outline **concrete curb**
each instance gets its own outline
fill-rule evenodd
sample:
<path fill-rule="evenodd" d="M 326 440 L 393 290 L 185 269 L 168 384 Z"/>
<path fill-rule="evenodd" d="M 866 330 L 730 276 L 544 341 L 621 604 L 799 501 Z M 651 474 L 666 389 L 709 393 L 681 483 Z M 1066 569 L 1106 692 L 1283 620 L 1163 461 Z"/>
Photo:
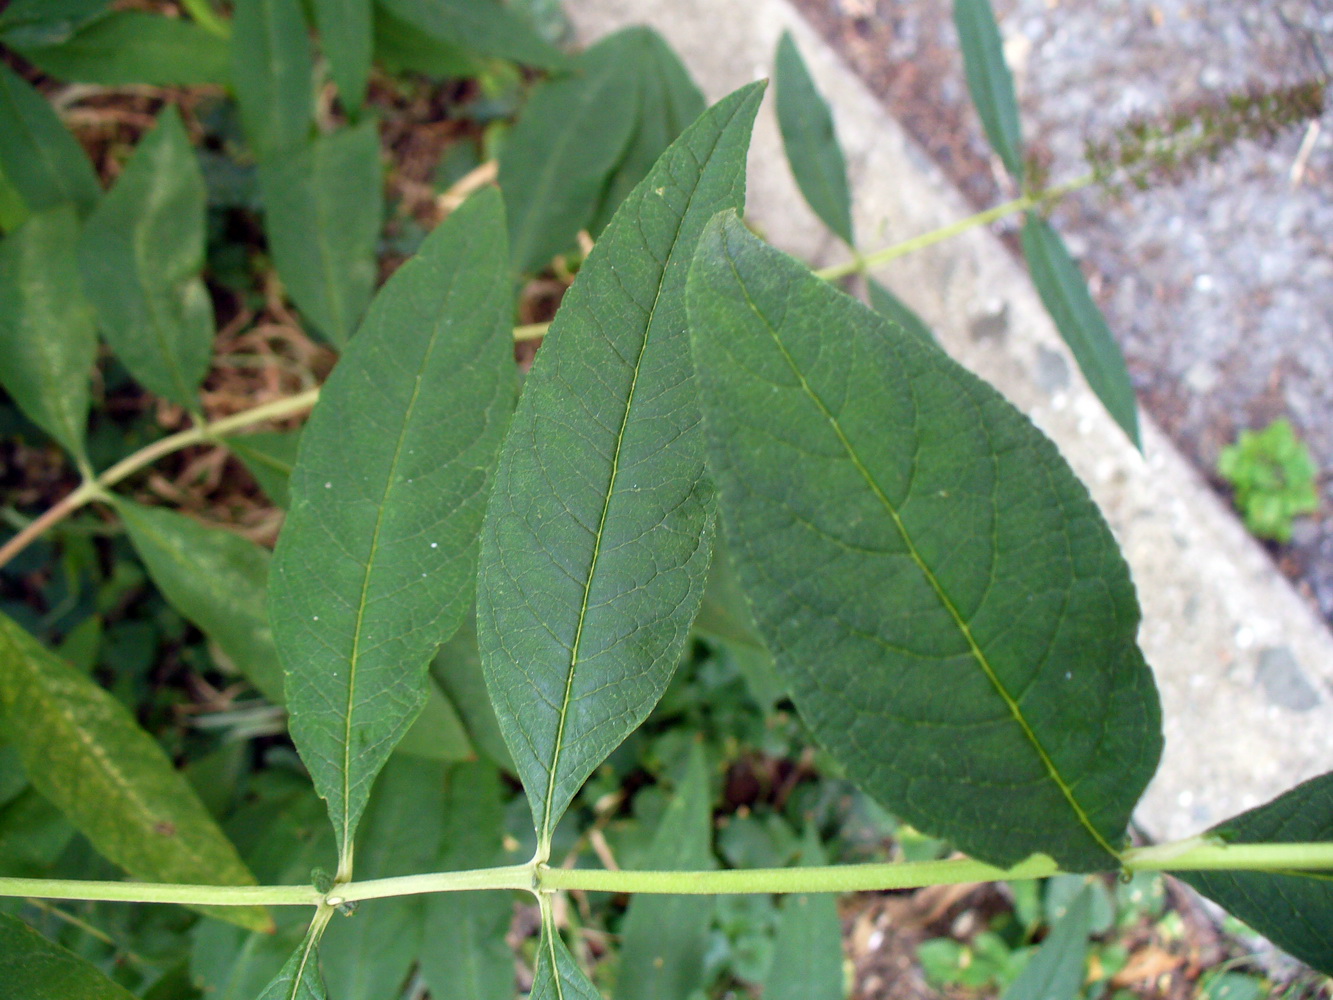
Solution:
<path fill-rule="evenodd" d="M 1145 611 L 1140 640 L 1161 688 L 1167 741 L 1161 769 L 1139 808 L 1138 821 L 1157 838 L 1185 837 L 1333 767 L 1333 636 L 1273 567 L 1269 558 L 1145 414 L 1145 456 L 1134 450 L 1088 390 L 1021 267 L 991 234 L 975 232 L 900 260 L 879 276 L 932 325 L 950 354 L 993 384 L 1049 434 L 1090 489 L 1123 546 Z M 711 101 L 770 71 L 779 35 L 791 30 L 821 90 L 832 103 L 852 176 L 857 229 L 866 250 L 934 229 L 971 214 L 964 201 L 853 73 L 786 0 L 571 0 L 567 6 L 582 38 L 595 38 L 628 24 L 651 24 L 673 44 Z M 808 211 L 786 168 L 770 96 L 760 114 L 750 157 L 748 217 L 775 245 L 818 266 L 845 258 L 836 241 Z"/>

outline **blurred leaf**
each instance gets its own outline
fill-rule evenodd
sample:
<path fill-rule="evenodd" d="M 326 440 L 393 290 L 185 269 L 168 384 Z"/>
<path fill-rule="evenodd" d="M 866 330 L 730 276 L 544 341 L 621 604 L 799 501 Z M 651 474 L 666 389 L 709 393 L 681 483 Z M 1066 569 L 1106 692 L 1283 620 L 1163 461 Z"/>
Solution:
<path fill-rule="evenodd" d="M 232 22 L 231 71 L 244 131 L 257 158 L 262 162 L 274 159 L 276 155 L 306 144 L 313 125 L 314 105 L 313 62 L 300 0 L 235 0 Z"/>
<path fill-rule="evenodd" d="M 96 360 L 97 344 L 93 313 L 83 295 L 75 257 L 78 244 L 78 224 L 71 205 L 38 212 L 0 244 L 0 382 L 25 415 L 59 442 L 82 465 L 86 465 L 85 440 L 90 395 L 89 380 Z"/>
<path fill-rule="evenodd" d="M 478 648 L 474 611 L 467 615 L 455 635 L 440 648 L 430 665 L 431 676 L 448 698 L 458 713 L 471 740 L 494 764 L 512 772 L 514 767 L 487 691 Z"/>
<path fill-rule="evenodd" d="M 142 139 L 114 186 L 86 222 L 78 251 L 85 291 L 98 315 L 103 335 L 129 372 L 150 391 L 193 412 L 199 409 L 198 388 L 210 365 L 214 334 L 212 303 L 199 275 L 204 262 L 206 192 L 199 167 L 177 109 L 169 106 L 160 115 L 155 128 Z"/>
<path fill-rule="evenodd" d="M 477 604 L 478 636 L 488 688 L 532 811 L 540 852 L 548 852 L 554 827 L 585 779 L 635 729 L 660 699 L 680 659 L 702 592 L 711 547 L 712 511 L 690 369 L 683 297 L 684 265 L 704 224 L 714 211 L 742 204 L 747 141 L 763 85 L 744 87 L 710 109 L 673 144 L 618 211 L 569 290 L 529 375 L 504 447 L 483 530 Z"/>
<path fill-rule="evenodd" d="M 614 996 L 628 1000 L 645 996 L 660 1000 L 686 1000 L 696 990 L 706 985 L 703 979 L 712 915 L 711 900 L 669 895 L 636 895 L 631 899 L 623 925 L 621 959 Z M 641 866 L 654 870 L 699 870 L 717 867 L 712 851 L 712 804 L 707 763 L 698 742 L 691 747 L 686 773 L 656 829 Z"/>
<path fill-rule="evenodd" d="M 1005 59 L 1002 39 L 990 0 L 954 0 L 954 19 L 961 44 L 969 90 L 990 144 L 1016 182 L 1021 186 L 1024 180 L 1023 149 L 1017 99 L 1012 76 Z"/>
<path fill-rule="evenodd" d="M 467 52 L 510 60 L 543 69 L 554 69 L 565 65 L 568 60 L 561 52 L 540 36 L 530 22 L 518 12 L 492 0 L 378 0 L 395 16 L 430 36 L 454 45 Z"/>
<path fill-rule="evenodd" d="M 5 996 L 14 1000 L 134 1000 L 133 995 L 106 977 L 92 965 L 72 952 L 52 942 L 17 918 L 0 912 L 0 983 L 4 984 Z"/>
<path fill-rule="evenodd" d="M 13 0 L 0 14 L 0 42 L 11 47 L 58 45 L 70 39 L 82 28 L 108 15 L 109 0 Z"/>
<path fill-rule="evenodd" d="M 777 116 L 789 165 L 804 198 L 816 215 L 849 246 L 855 243 L 851 213 L 851 200 L 844 157 L 836 134 L 831 109 L 819 92 L 789 32 L 784 31 L 777 50 L 775 73 L 775 91 Z"/>
<path fill-rule="evenodd" d="M 994 865 L 1009 866 L 1041 851 L 1069 871 L 1114 866 L 1132 810 L 1155 768 L 1161 747 L 1160 708 L 1150 673 L 1135 643 L 1139 614 L 1127 568 L 1101 515 L 1048 440 L 986 384 L 751 235 L 734 214 L 712 222 L 699 243 L 687 296 L 706 436 L 729 548 L 759 626 L 806 724 L 854 782 L 901 818 Z"/>
<path fill-rule="evenodd" d="M 268 498 L 277 506 L 285 509 L 289 503 L 288 482 L 295 463 L 301 430 L 297 429 L 279 432 L 262 432 L 240 436 L 227 436 L 222 438 L 223 443 L 240 459 Z"/>
<path fill-rule="evenodd" d="M 1295 957 L 1327 975 L 1333 975 L 1333 893 L 1333 880 L 1328 873 L 1219 872 L 1179 872 L 1177 876 Z M 1210 832 L 1229 844 L 1333 843 L 1333 771 L 1300 784 L 1275 799 L 1215 826 Z"/>
<path fill-rule="evenodd" d="M 7 233 L 17 229 L 25 222 L 29 215 L 28 209 L 18 191 L 0 169 L 0 233 Z"/>
<path fill-rule="evenodd" d="M 426 897 L 424 939 L 429 945 L 421 952 L 421 973 L 433 995 L 453 1000 L 511 1000 L 515 993 L 514 956 L 504 939 L 513 916 L 513 900 L 509 893 L 491 891 L 437 893 Z M 502 844 L 504 821 L 499 772 L 490 764 L 480 762 L 453 766 L 449 771 L 446 801 L 443 810 L 446 824 L 437 868 L 446 871 L 488 867 L 504 863 Z"/>
<path fill-rule="evenodd" d="M 270 557 L 265 549 L 229 530 L 207 527 L 184 515 L 168 509 L 145 506 L 117 497 L 114 504 L 151 578 L 171 606 L 216 642 L 231 664 L 269 700 L 276 704 L 284 703 L 283 675 L 268 622 L 265 599 Z"/>
<path fill-rule="evenodd" d="M 153 738 L 143 731 L 116 699 L 50 653 L 8 618 L 0 615 L 0 705 L 8 733 L 19 748 L 32 785 L 61 810 L 99 852 L 137 878 L 152 881 L 223 885 L 253 885 L 254 879 L 194 793 Z M 200 911 L 259 931 L 272 925 L 266 913 L 258 907 L 198 907 Z"/>
<path fill-rule="evenodd" d="M 15 877 L 45 877 L 50 875 L 50 867 L 56 863 L 76 833 L 62 813 L 35 789 L 30 787 L 0 808 L 0 875 Z"/>
<path fill-rule="evenodd" d="M 228 43 L 192 21 L 131 10 L 114 12 L 82 28 L 77 34 L 57 44 L 13 45 L 22 55 L 45 73 L 57 79 L 106 86 L 136 85 L 167 86 L 229 85 L 230 79 L 230 53 Z"/>
<path fill-rule="evenodd" d="M 460 716 L 453 703 L 431 676 L 426 681 L 426 700 L 419 715 L 394 751 L 399 754 L 436 761 L 461 761 L 474 759 L 476 754 Z"/>
<path fill-rule="evenodd" d="M 373 42 L 372 18 L 373 0 L 313 0 L 313 14 L 319 33 L 322 50 L 328 59 L 343 107 L 354 116 L 359 112 L 364 100 L 371 69 Z"/>
<path fill-rule="evenodd" d="M 931 328 L 908 306 L 885 286 L 874 279 L 866 278 L 870 306 L 881 315 L 893 321 L 907 333 L 926 345 L 938 348 L 938 343 Z"/>
<path fill-rule="evenodd" d="M 1002 995 L 1002 1000 L 1078 1000 L 1082 995 L 1092 918 L 1092 892 L 1086 883 L 1071 900 L 1061 917 L 1053 922 L 1044 941 Z"/>
<path fill-rule="evenodd" d="M 776 935 L 773 963 L 770 967 L 763 994 L 764 1000 L 844 1000 L 842 931 L 835 894 L 794 894 L 786 897 L 783 902 Z M 804 866 L 819 866 L 827 863 L 814 828 L 807 828 L 800 862 Z"/>
<path fill-rule="evenodd" d="M 1037 215 L 1029 213 L 1021 235 L 1024 254 L 1040 297 L 1092 389 L 1134 445 L 1141 449 L 1136 402 L 1133 387 L 1124 358 L 1100 310 L 1091 296 L 1081 272 L 1056 231 Z"/>
<path fill-rule="evenodd" d="M 291 507 L 276 550 L 270 594 L 271 622 L 284 665 L 292 734 L 321 796 L 328 801 L 344 862 L 374 777 L 420 711 L 427 693 L 426 666 L 439 645 L 455 632 L 470 606 L 480 525 L 496 454 L 510 414 L 515 386 L 509 277 L 500 198 L 492 188 L 472 197 L 431 233 L 417 255 L 401 267 L 379 293 L 359 331 L 326 384 L 305 430 L 291 484 Z"/>
<path fill-rule="evenodd" d="M 7 64 L 0 63 L 0 167 L 29 210 L 35 212 L 72 202 L 80 215 L 86 215 L 102 195 L 91 164 L 79 143 L 65 127 L 42 95 L 11 70 Z"/>
<path fill-rule="evenodd" d="M 382 178 L 378 132 L 372 120 L 286 151 L 282 157 L 261 162 L 259 175 L 265 208 L 265 230 L 276 268 L 290 296 L 306 318 L 335 346 L 343 347 L 354 332 L 370 300 L 377 277 L 376 245 L 383 220 Z"/>
<path fill-rule="evenodd" d="M 420 28 L 389 11 L 382 2 L 376 2 L 374 12 L 374 57 L 392 72 L 418 72 L 437 78 L 460 78 L 478 75 L 482 68 L 481 63 L 460 46 L 446 40 L 432 37 Z"/>
<path fill-rule="evenodd" d="M 638 91 L 635 74 L 640 33 L 628 28 L 602 40 L 577 58 L 568 74 L 551 79 L 535 91 L 508 134 L 499 156 L 499 182 L 507 206 L 512 262 L 518 273 L 530 273 L 545 267 L 554 255 L 573 248 L 578 231 L 588 226 L 610 176 L 621 159 L 635 128 Z"/>

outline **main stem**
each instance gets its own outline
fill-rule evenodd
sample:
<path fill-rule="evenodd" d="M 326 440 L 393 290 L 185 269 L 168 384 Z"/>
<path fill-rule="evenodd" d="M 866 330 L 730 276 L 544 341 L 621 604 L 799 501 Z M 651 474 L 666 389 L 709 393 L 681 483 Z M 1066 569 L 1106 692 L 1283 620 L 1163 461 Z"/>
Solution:
<path fill-rule="evenodd" d="M 622 871 L 552 868 L 534 861 L 522 865 L 369 880 L 338 885 L 325 895 L 310 886 L 219 886 L 10 878 L 0 878 L 0 897 L 12 897 L 226 906 L 338 905 L 362 900 L 451 891 L 484 890 L 523 890 L 539 894 L 565 890 L 688 895 L 844 892 L 907 889 L 936 885 L 1033 879 L 1063 874 L 1053 860 L 1039 854 L 1013 867 L 1000 868 L 969 859 L 773 869 L 680 871 Z M 1126 850 L 1121 858 L 1122 870 L 1129 872 L 1235 871 L 1284 873 L 1333 871 L 1333 843 L 1224 845 L 1199 838 L 1164 845 Z"/>

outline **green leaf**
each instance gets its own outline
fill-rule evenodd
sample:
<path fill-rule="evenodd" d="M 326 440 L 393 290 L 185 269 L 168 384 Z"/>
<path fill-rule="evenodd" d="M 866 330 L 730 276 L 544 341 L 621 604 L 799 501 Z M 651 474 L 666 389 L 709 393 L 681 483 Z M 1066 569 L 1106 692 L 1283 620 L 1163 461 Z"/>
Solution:
<path fill-rule="evenodd" d="M 463 722 L 449 697 L 432 677 L 428 677 L 426 684 L 426 699 L 415 721 L 396 747 L 397 754 L 437 761 L 463 761 L 475 758 L 476 754 Z"/>
<path fill-rule="evenodd" d="M 1092 929 L 1093 895 L 1086 887 L 1079 891 L 1060 918 L 1053 923 L 1043 943 L 1002 995 L 1002 1000 L 1079 1000 L 1084 981 L 1089 937 Z"/>
<path fill-rule="evenodd" d="M 1124 358 L 1101 312 L 1090 294 L 1081 272 L 1056 231 L 1043 219 L 1030 212 L 1021 234 L 1023 252 L 1042 301 L 1076 360 L 1088 383 L 1112 417 L 1136 446 L 1141 449 L 1136 402 L 1133 387 Z"/>
<path fill-rule="evenodd" d="M 232 19 L 231 72 L 244 130 L 257 159 L 264 161 L 306 143 L 314 122 L 313 64 L 308 35 L 299 0 L 236 0 Z"/>
<path fill-rule="evenodd" d="M 491 891 L 438 893 L 427 896 L 423 939 L 430 944 L 421 953 L 421 973 L 434 996 L 448 997 L 452 1000 L 510 1000 L 515 995 L 514 956 L 504 940 L 514 913 L 511 894 Z M 499 772 L 491 765 L 479 762 L 453 766 L 449 772 L 444 814 L 446 823 L 438 865 L 439 870 L 465 870 L 503 864 L 504 813 Z"/>
<path fill-rule="evenodd" d="M 389 762 L 375 788 L 357 838 L 356 858 L 359 878 L 383 878 L 435 870 L 446 815 L 444 765 L 397 757 Z M 397 994 L 423 949 L 423 940 L 429 940 L 428 952 L 440 948 L 444 942 L 422 938 L 427 898 L 411 896 L 365 902 L 349 917 L 333 919 L 322 941 L 323 971 L 326 982 L 336 1000 L 380 1000 Z"/>
<path fill-rule="evenodd" d="M 11 47 L 58 45 L 70 39 L 83 27 L 109 15 L 109 0 L 13 0 L 0 14 L 0 42 Z"/>
<path fill-rule="evenodd" d="M 16 1000 L 133 1000 L 133 995 L 106 977 L 92 965 L 72 952 L 54 943 L 19 919 L 0 912 L 0 981 L 4 984 L 6 997 Z"/>
<path fill-rule="evenodd" d="M 206 193 L 203 178 L 177 110 L 169 106 L 159 117 L 156 127 L 142 140 L 114 186 L 87 221 L 78 250 L 85 292 L 97 313 L 104 336 L 130 373 L 151 392 L 193 411 L 199 409 L 197 390 L 209 367 L 214 335 L 212 304 L 199 274 L 204 263 Z"/>
<path fill-rule="evenodd" d="M 775 70 L 775 90 L 777 117 L 789 165 L 805 200 L 818 217 L 848 245 L 854 245 L 851 199 L 843 153 L 838 141 L 830 108 L 816 87 L 790 33 L 784 31 L 778 47 Z"/>
<path fill-rule="evenodd" d="M 35 214 L 0 244 L 0 381 L 23 413 L 60 443 L 82 465 L 86 465 L 85 438 L 90 395 L 89 380 L 96 360 L 97 344 L 93 313 L 83 296 L 75 259 L 79 227 L 72 208 L 67 205 Z"/>
<path fill-rule="evenodd" d="M 107 86 L 137 85 L 168 86 L 228 85 L 230 81 L 230 53 L 227 41 L 200 27 L 195 21 L 165 17 L 134 10 L 114 12 L 81 29 L 76 35 L 55 45 L 14 46 L 33 64 L 56 79 Z"/>
<path fill-rule="evenodd" d="M 469 613 L 453 637 L 439 649 L 429 668 L 432 677 L 457 711 L 472 742 L 490 761 L 511 772 L 514 767 L 487 690 L 478 647 L 475 613 Z"/>
<path fill-rule="evenodd" d="M 629 28 L 604 39 L 577 58 L 570 73 L 548 81 L 535 91 L 507 136 L 499 157 L 498 177 L 508 212 L 511 255 L 515 270 L 526 274 L 544 268 L 554 255 L 572 248 L 578 231 L 588 225 L 612 173 L 622 158 L 635 128 L 638 91 L 635 75 L 638 33 Z"/>
<path fill-rule="evenodd" d="M 17 229 L 26 221 L 30 214 L 27 207 L 18 191 L 0 169 L 0 233 L 8 233 Z"/>
<path fill-rule="evenodd" d="M 311 932 L 291 956 L 276 977 L 265 988 L 257 1000 L 328 1000 L 328 995 L 319 967 L 318 936 Z"/>
<path fill-rule="evenodd" d="M 784 900 L 778 922 L 772 962 L 764 987 L 764 1000 L 844 1000 L 842 929 L 837 908 L 837 897 L 832 894 L 793 894 Z M 800 864 L 807 866 L 819 866 L 827 863 L 813 827 L 807 828 Z"/>
<path fill-rule="evenodd" d="M 34 789 L 30 787 L 0 808 L 0 874 L 12 877 L 46 877 L 51 874 L 50 869 L 60 858 L 74 835 L 74 829 L 55 806 Z"/>
<path fill-rule="evenodd" d="M 954 0 L 953 14 L 963 54 L 968 87 L 989 142 L 1015 181 L 1021 185 L 1024 179 L 1024 158 L 1017 99 L 1012 76 L 1005 60 L 1002 40 L 990 0 Z"/>
<path fill-rule="evenodd" d="M 418 72 L 437 78 L 458 78 L 478 75 L 484 70 L 481 63 L 456 44 L 426 34 L 422 29 L 390 12 L 382 3 L 376 3 L 374 11 L 374 57 L 390 72 Z"/>
<path fill-rule="evenodd" d="M 364 100 L 371 69 L 373 42 L 373 27 L 372 22 L 373 0 L 313 0 L 313 11 L 323 51 L 328 59 L 343 107 L 354 115 L 359 112 Z"/>
<path fill-rule="evenodd" d="M 1328 872 L 1217 872 L 1180 872 L 1175 875 L 1224 908 L 1295 957 L 1327 975 L 1333 975 L 1333 893 L 1333 881 Z M 1236 844 L 1325 843 L 1333 841 L 1333 771 L 1300 784 L 1271 801 L 1221 823 L 1209 831 L 1226 842 Z"/>
<path fill-rule="evenodd" d="M 675 53 L 655 30 L 641 26 L 625 29 L 622 62 L 633 70 L 638 91 L 638 104 L 635 129 L 621 158 L 607 183 L 590 227 L 592 234 L 599 234 L 628 194 L 647 174 L 660 155 L 706 108 L 704 97 Z"/>
<path fill-rule="evenodd" d="M 931 328 L 908 306 L 886 287 L 872 278 L 867 278 L 869 304 L 876 312 L 894 322 L 905 332 L 927 346 L 937 347 L 938 343 Z"/>
<path fill-rule="evenodd" d="M 291 297 L 303 313 L 335 346 L 345 346 L 370 301 L 377 276 L 376 245 L 383 218 L 382 178 L 378 132 L 372 120 L 322 137 L 273 160 L 261 162 L 259 174 L 265 209 L 265 230 L 276 268 Z"/>
<path fill-rule="evenodd" d="M 283 704 L 283 675 L 267 617 L 265 598 L 270 559 L 268 551 L 229 530 L 207 527 L 176 511 L 145 506 L 117 497 L 114 504 L 151 579 L 172 607 L 211 638 L 234 667 L 274 704 Z"/>
<path fill-rule="evenodd" d="M 656 1000 L 685 1000 L 704 986 L 705 961 L 713 917 L 711 901 L 673 895 L 638 895 L 631 899 L 623 926 L 621 959 L 615 996 L 622 998 L 652 997 Z M 691 745 L 685 776 L 659 822 L 641 866 L 654 870 L 703 870 L 717 866 L 712 851 L 712 813 L 708 769 L 699 743 Z"/>
<path fill-rule="evenodd" d="M 253 885 L 253 877 L 190 787 L 157 744 L 115 698 L 49 652 L 10 619 L 0 615 L 0 706 L 8 734 L 19 748 L 32 785 L 61 810 L 101 854 L 141 880 L 218 885 Z M 248 907 L 198 907 L 200 911 L 257 930 L 272 926 L 263 909 Z"/>
<path fill-rule="evenodd" d="M 716 219 L 703 236 L 689 280 L 690 323 L 704 419 L 728 545 L 761 631 L 811 731 L 865 791 L 910 824 L 994 865 L 1009 866 L 1041 851 L 1072 871 L 1113 867 L 1133 807 L 1155 768 L 1161 747 L 1160 709 L 1152 677 L 1134 641 L 1140 616 L 1128 571 L 1098 510 L 1048 440 L 986 384 L 749 234 L 734 214 Z"/>
<path fill-rule="evenodd" d="M 488 689 L 530 803 L 542 853 L 548 850 L 551 831 L 583 781 L 653 708 L 674 672 L 701 596 L 710 552 L 713 517 L 690 369 L 683 297 L 684 265 L 706 220 L 716 211 L 742 203 L 746 149 L 762 85 L 750 85 L 718 103 L 678 139 L 620 208 L 565 298 L 529 376 L 504 449 L 485 524 L 478 584 L 478 635 Z"/>
<path fill-rule="evenodd" d="M 271 501 L 285 510 L 289 503 L 288 483 L 296 458 L 301 430 L 297 429 L 283 432 L 262 432 L 240 436 L 227 436 L 222 438 L 223 443 L 239 458 Z"/>
<path fill-rule="evenodd" d="M 0 168 L 23 199 L 28 209 L 35 212 L 71 202 L 82 216 L 90 211 L 101 195 L 101 189 L 86 154 L 42 96 L 5 64 L 0 64 Z"/>
<path fill-rule="evenodd" d="M 580 968 L 550 920 L 544 918 L 542 932 L 529 1000 L 602 1000 L 601 995 Z"/>
<path fill-rule="evenodd" d="M 539 68 L 552 69 L 564 66 L 568 61 L 562 53 L 539 35 L 529 21 L 520 13 L 493 0 L 380 0 L 384 7 L 397 17 L 429 35 L 475 54 L 506 59 Z"/>
<path fill-rule="evenodd" d="M 291 506 L 275 555 L 270 604 L 272 626 L 286 671 L 292 734 L 321 796 L 328 801 L 344 863 L 373 779 L 420 710 L 426 695 L 426 665 L 438 646 L 457 629 L 471 602 L 479 530 L 495 458 L 510 414 L 515 389 L 509 280 L 500 198 L 493 189 L 477 194 L 449 217 L 385 286 L 328 382 L 305 430 L 291 486 Z"/>

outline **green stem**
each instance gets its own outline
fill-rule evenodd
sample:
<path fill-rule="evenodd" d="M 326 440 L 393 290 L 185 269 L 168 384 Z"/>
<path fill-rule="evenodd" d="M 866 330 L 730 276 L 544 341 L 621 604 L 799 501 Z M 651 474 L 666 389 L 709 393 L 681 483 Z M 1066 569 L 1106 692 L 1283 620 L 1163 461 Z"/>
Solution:
<path fill-rule="evenodd" d="M 128 882 L 118 882 L 0 877 L 0 897 L 28 897 L 52 899 L 148 903 L 175 903 L 194 906 L 319 905 L 324 896 L 311 886 L 221 886 Z"/>
<path fill-rule="evenodd" d="M 921 235 L 865 255 L 855 255 L 852 260 L 814 271 L 815 275 L 826 280 L 835 280 L 879 266 L 900 257 L 944 241 L 972 229 L 987 225 L 1011 215 L 1043 206 L 1094 183 L 1097 179 L 1096 174 L 1090 173 L 1069 182 L 1020 197 Z"/>
<path fill-rule="evenodd" d="M 229 39 L 231 35 L 230 25 L 219 17 L 207 0 L 181 0 L 181 5 L 201 28 L 223 39 Z"/>

